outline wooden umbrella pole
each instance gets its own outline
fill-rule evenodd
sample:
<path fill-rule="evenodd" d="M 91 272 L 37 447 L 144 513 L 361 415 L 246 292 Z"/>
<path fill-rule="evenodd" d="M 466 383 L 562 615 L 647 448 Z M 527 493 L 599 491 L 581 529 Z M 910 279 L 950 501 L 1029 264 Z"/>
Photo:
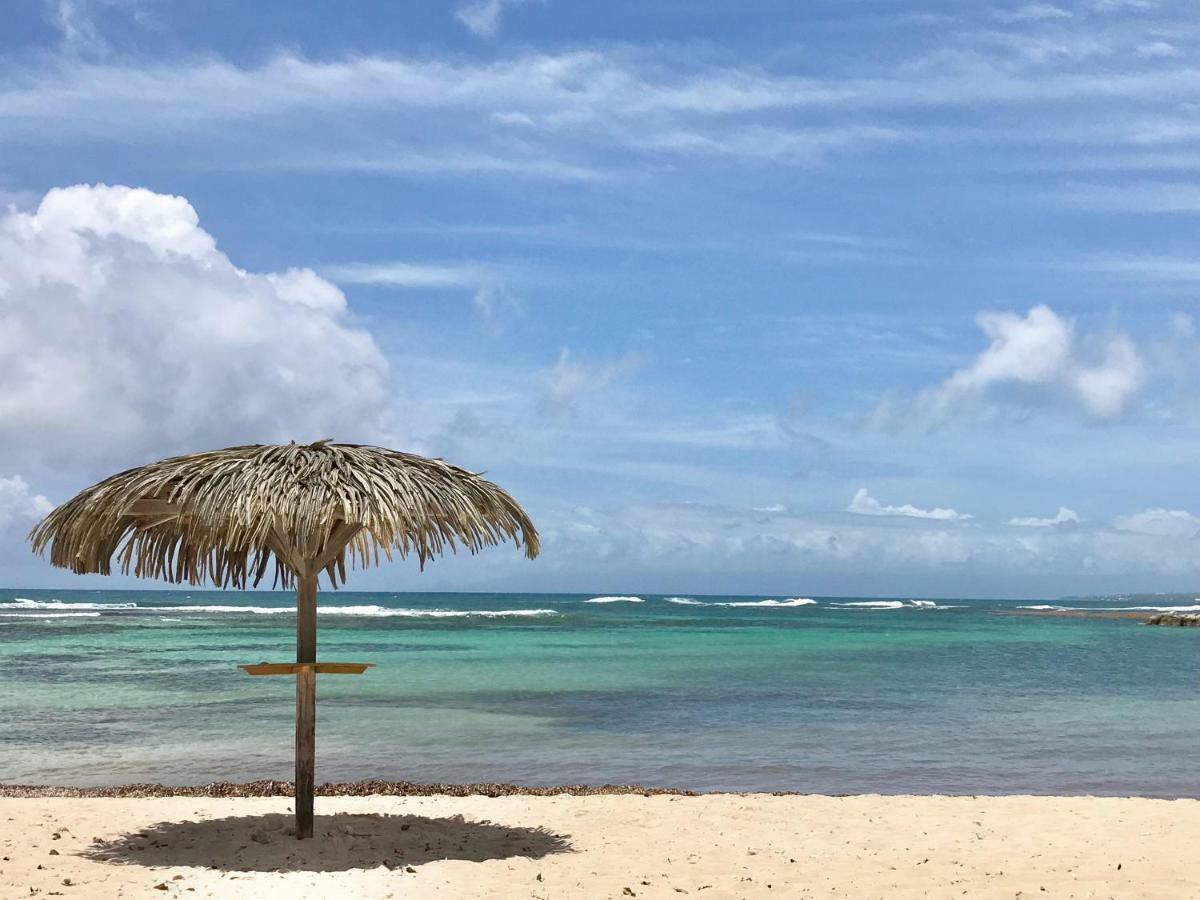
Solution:
<path fill-rule="evenodd" d="M 313 815 L 315 772 L 316 605 L 317 581 L 316 573 L 297 577 L 297 664 L 308 664 L 296 670 L 295 792 L 296 839 L 312 838 L 313 833 Z"/>

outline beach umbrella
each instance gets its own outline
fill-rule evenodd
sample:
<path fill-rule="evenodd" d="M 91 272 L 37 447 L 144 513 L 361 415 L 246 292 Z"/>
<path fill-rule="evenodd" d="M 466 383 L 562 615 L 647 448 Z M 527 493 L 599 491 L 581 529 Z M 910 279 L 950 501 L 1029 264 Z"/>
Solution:
<path fill-rule="evenodd" d="M 275 585 L 297 590 L 296 662 L 242 666 L 248 673 L 296 675 L 296 837 L 312 836 L 315 747 L 315 675 L 362 673 L 366 663 L 318 663 L 316 652 L 316 602 L 319 576 L 324 574 L 333 588 L 345 582 L 347 567 L 378 565 L 380 558 L 415 556 L 423 568 L 428 559 L 462 547 L 471 552 L 512 539 L 532 559 L 539 550 L 538 533 L 524 511 L 508 493 L 479 475 L 438 460 L 372 446 L 333 443 L 327 440 L 305 445 L 249 445 L 171 458 L 116 474 L 88 488 L 52 511 L 28 536 L 36 553 L 49 552 L 50 563 L 80 573 L 111 574 L 114 558 L 123 574 L 198 585 L 210 582 L 219 588 L 257 586 L 271 571 Z"/>

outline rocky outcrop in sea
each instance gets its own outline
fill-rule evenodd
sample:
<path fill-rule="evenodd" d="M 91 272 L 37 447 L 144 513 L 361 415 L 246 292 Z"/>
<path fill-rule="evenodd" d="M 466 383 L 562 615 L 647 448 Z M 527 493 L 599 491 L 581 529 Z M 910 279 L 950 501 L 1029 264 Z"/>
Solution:
<path fill-rule="evenodd" d="M 1200 614 L 1159 613 L 1148 617 L 1144 623 L 1148 625 L 1171 626 L 1180 627 L 1200 627 Z"/>

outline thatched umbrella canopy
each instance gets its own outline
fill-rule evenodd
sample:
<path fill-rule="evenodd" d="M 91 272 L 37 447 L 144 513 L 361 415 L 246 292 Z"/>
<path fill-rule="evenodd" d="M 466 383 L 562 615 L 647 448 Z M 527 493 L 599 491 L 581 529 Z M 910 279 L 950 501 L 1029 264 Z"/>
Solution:
<path fill-rule="evenodd" d="M 49 551 L 51 563 L 78 573 L 110 574 L 115 557 L 122 573 L 180 583 L 240 588 L 259 584 L 271 569 L 275 584 L 297 589 L 297 662 L 253 674 L 297 674 L 297 837 L 311 837 L 315 710 L 316 645 L 317 577 L 325 572 L 333 588 L 346 579 L 346 567 L 377 565 L 380 557 L 415 555 L 422 566 L 431 557 L 463 547 L 471 552 L 512 539 L 532 559 L 539 550 L 537 530 L 511 495 L 478 475 L 438 460 L 376 447 L 320 441 L 309 445 L 250 445 L 172 458 L 119 473 L 86 489 L 50 513 L 29 535 L 35 552 Z M 329 672 L 361 671 L 361 664 L 325 664 Z"/>

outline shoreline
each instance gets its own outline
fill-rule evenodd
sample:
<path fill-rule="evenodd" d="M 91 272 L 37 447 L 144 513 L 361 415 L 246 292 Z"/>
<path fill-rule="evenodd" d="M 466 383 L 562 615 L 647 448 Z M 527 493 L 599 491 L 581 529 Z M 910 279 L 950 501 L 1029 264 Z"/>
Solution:
<path fill-rule="evenodd" d="M 610 784 L 530 786 L 507 783 L 419 783 L 403 781 L 363 780 L 365 781 L 324 783 L 316 786 L 314 795 L 328 797 L 490 797 L 524 796 L 535 797 L 574 796 L 701 796 L 726 792 L 699 792 L 682 789 Z M 251 782 L 214 782 L 203 785 L 169 785 L 158 783 L 136 783 L 108 786 L 62 786 L 0 783 L 0 799 L 75 798 L 254 798 L 294 797 L 294 782 L 278 780 L 260 780 Z M 793 792 L 756 792 L 766 794 L 789 795 Z"/>
<path fill-rule="evenodd" d="M 403 781 L 364 780 L 353 782 L 336 782 L 317 784 L 314 796 L 330 798 L 406 798 L 597 797 L 607 796 L 695 798 L 712 797 L 749 798 L 764 797 L 842 800 L 857 798 L 999 799 L 1010 798 L 1084 800 L 1200 801 L 1199 794 L 1017 792 L 884 792 L 870 790 L 839 793 L 797 790 L 699 790 L 626 784 L 522 785 L 502 782 L 448 783 L 422 783 Z M 213 782 L 201 785 L 171 785 L 159 783 L 134 783 L 106 786 L 72 786 L 0 783 L 0 799 L 162 799 L 179 798 L 216 799 L 293 798 L 294 783 L 281 780 L 260 780 L 251 782 Z"/>

